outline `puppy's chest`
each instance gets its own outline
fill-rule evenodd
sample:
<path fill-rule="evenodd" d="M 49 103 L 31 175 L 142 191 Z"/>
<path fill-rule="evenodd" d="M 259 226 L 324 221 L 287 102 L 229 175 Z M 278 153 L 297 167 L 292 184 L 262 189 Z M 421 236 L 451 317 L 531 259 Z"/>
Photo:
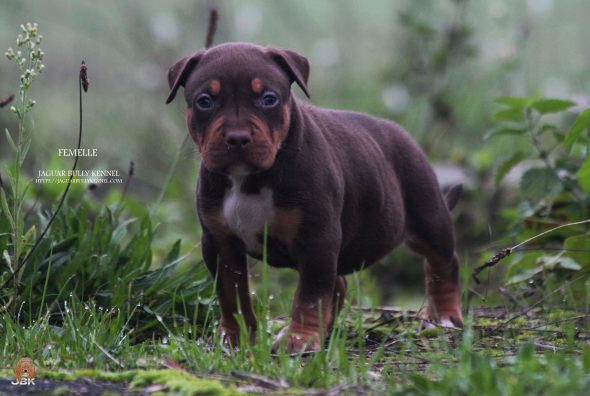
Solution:
<path fill-rule="evenodd" d="M 270 225 L 273 221 L 275 210 L 273 204 L 273 194 L 271 189 L 267 187 L 261 188 L 259 192 L 251 194 L 241 191 L 240 184 L 236 183 L 226 192 L 223 203 L 223 215 L 225 222 L 229 228 L 244 244 L 248 252 L 262 254 L 262 245 L 260 241 L 259 235 L 263 233 L 265 224 Z"/>

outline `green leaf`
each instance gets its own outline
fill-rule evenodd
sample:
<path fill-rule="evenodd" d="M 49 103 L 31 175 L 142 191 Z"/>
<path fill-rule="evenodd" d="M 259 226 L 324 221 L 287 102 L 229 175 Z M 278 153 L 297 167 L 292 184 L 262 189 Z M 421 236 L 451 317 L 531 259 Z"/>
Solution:
<path fill-rule="evenodd" d="M 523 109 L 513 108 L 501 110 L 496 112 L 493 117 L 495 121 L 508 121 L 521 122 L 525 120 Z"/>
<path fill-rule="evenodd" d="M 127 231 L 127 226 L 137 220 L 136 218 L 131 218 L 119 224 L 115 230 L 113 232 L 111 238 L 111 244 L 115 245 L 119 245 L 127 234 L 128 230 Z"/>
<path fill-rule="evenodd" d="M 502 128 L 496 128 L 489 131 L 484 135 L 483 139 L 486 140 L 492 137 L 498 136 L 511 135 L 523 135 L 527 132 L 527 128 L 506 128 L 500 127 Z"/>
<path fill-rule="evenodd" d="M 501 97 L 496 99 L 495 98 L 495 102 L 502 105 L 508 106 L 512 108 L 522 109 L 528 106 L 530 102 L 530 99 L 525 97 Z"/>
<path fill-rule="evenodd" d="M 567 257 L 561 257 L 558 261 L 558 267 L 564 269 L 575 271 L 578 271 L 582 269 L 582 266 L 576 262 L 576 261 L 571 258 L 566 256 Z"/>
<path fill-rule="evenodd" d="M 512 168 L 526 158 L 527 154 L 525 152 L 519 151 L 507 160 L 500 164 L 497 170 L 495 181 L 497 187 L 503 179 L 509 172 Z"/>
<path fill-rule="evenodd" d="M 549 195 L 555 194 L 561 191 L 562 185 L 557 175 L 550 168 L 532 168 L 525 172 L 525 173 L 522 177 L 520 185 L 521 191 L 525 198 L 533 202 L 537 202 Z"/>
<path fill-rule="evenodd" d="M 564 252 L 562 252 L 554 256 L 545 256 L 541 257 L 538 261 L 542 266 L 545 271 L 554 271 L 560 269 L 564 269 L 576 271 L 579 271 L 582 267 L 572 259 L 566 256 L 563 256 Z"/>
<path fill-rule="evenodd" d="M 542 114 L 546 114 L 550 113 L 561 112 L 568 109 L 576 104 L 575 102 L 569 100 L 555 99 L 541 99 L 534 101 L 530 106 L 537 111 Z"/>
<path fill-rule="evenodd" d="M 13 218 L 8 205 L 6 194 L 3 188 L 0 188 L 0 203 L 5 216 L 8 220 L 12 230 L 14 231 L 15 230 L 15 226 Z"/>
<path fill-rule="evenodd" d="M 577 179 L 578 183 L 585 193 L 590 194 L 590 155 L 588 155 L 585 160 L 581 167 L 577 173 Z"/>
<path fill-rule="evenodd" d="M 588 268 L 590 267 L 590 234 L 584 234 L 568 237 L 564 242 L 563 248 L 566 255 L 574 260 L 583 267 Z"/>
<path fill-rule="evenodd" d="M 565 138 L 564 147 L 570 152 L 573 146 L 579 138 L 582 132 L 586 130 L 590 127 L 590 108 L 580 113 L 577 117 L 572 126 L 567 133 Z"/>
<path fill-rule="evenodd" d="M 17 146 L 16 145 L 13 140 L 10 133 L 6 127 L 5 129 L 5 134 L 8 142 L 10 146 L 13 150 L 14 152 L 18 152 Z"/>
<path fill-rule="evenodd" d="M 535 252 L 525 254 L 511 263 L 506 272 L 505 278 L 507 279 L 507 284 L 513 284 L 528 280 L 544 269 L 538 264 L 538 260 L 542 257 L 542 253 Z"/>
<path fill-rule="evenodd" d="M 180 255 L 181 239 L 178 239 L 174 244 L 170 251 L 167 255 L 165 262 L 165 263 L 169 263 L 173 262 L 178 259 Z"/>

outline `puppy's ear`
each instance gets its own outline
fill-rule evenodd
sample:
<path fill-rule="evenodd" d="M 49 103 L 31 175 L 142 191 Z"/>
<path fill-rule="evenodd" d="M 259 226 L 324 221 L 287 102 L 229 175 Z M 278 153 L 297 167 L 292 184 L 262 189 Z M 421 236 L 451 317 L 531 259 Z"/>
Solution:
<path fill-rule="evenodd" d="M 171 90 L 166 101 L 168 105 L 175 97 L 180 86 L 184 86 L 188 77 L 197 65 L 205 51 L 200 51 L 182 58 L 169 68 L 168 77 L 169 86 Z"/>
<path fill-rule="evenodd" d="M 303 56 L 293 51 L 273 48 L 266 49 L 273 59 L 287 74 L 291 80 L 291 82 L 296 82 L 308 98 L 310 97 L 307 87 L 307 83 L 310 69 L 308 60 Z"/>

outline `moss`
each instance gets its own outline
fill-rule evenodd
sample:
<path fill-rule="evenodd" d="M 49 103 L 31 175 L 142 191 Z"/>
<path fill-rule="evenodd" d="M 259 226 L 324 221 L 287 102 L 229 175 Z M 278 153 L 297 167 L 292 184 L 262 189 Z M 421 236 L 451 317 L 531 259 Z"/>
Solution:
<path fill-rule="evenodd" d="M 166 386 L 170 391 L 180 395 L 201 396 L 199 395 L 216 396 L 224 396 L 241 394 L 231 387 L 225 387 L 219 381 L 202 379 L 183 371 L 174 370 L 170 369 L 166 370 L 134 370 L 114 372 L 86 369 L 73 371 L 54 371 L 44 370 L 39 372 L 39 377 L 65 381 L 74 381 L 81 377 L 85 377 L 94 380 L 104 381 L 113 383 L 130 382 L 130 388 L 143 388 L 152 384 L 160 384 Z M 4 370 L 0 372 L 0 376 L 9 377 L 13 376 L 12 372 Z"/>
<path fill-rule="evenodd" d="M 52 396 L 56 396 L 67 395 L 71 394 L 72 389 L 66 386 L 59 386 L 52 391 Z"/>
<path fill-rule="evenodd" d="M 138 371 L 127 371 L 115 372 L 97 371 L 97 376 L 94 378 L 101 380 L 109 382 L 127 382 L 132 380 Z"/>
<path fill-rule="evenodd" d="M 205 395 L 210 396 L 227 396 L 241 394 L 232 388 L 226 388 L 218 381 L 202 379 L 185 372 L 176 370 L 169 369 L 167 370 L 159 370 L 137 371 L 131 383 L 131 388 L 142 388 L 150 385 L 156 383 L 164 385 L 171 391 L 180 395 L 195 396 Z"/>
<path fill-rule="evenodd" d="M 444 334 L 444 330 L 442 328 L 438 327 L 432 327 L 430 328 L 426 328 L 421 331 L 418 335 L 418 337 L 423 338 L 432 338 L 437 337 L 443 334 Z"/>
<path fill-rule="evenodd" d="M 76 380 L 79 376 L 74 373 L 75 372 L 63 370 L 55 371 L 51 371 L 43 369 L 37 372 L 37 376 L 41 378 L 47 378 L 56 380 L 67 381 L 72 381 Z"/>

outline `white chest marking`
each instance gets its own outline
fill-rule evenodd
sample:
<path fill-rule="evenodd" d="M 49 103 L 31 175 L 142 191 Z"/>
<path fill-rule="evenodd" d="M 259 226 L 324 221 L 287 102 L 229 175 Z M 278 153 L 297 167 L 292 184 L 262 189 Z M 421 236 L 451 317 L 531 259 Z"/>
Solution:
<path fill-rule="evenodd" d="M 258 194 L 244 194 L 240 189 L 243 179 L 239 178 L 232 178 L 232 186 L 226 193 L 223 204 L 223 215 L 227 225 L 241 240 L 245 245 L 248 252 L 262 254 L 262 246 L 257 236 L 263 233 L 265 224 L 270 225 L 274 216 L 272 190 L 266 187 L 262 188 Z"/>

